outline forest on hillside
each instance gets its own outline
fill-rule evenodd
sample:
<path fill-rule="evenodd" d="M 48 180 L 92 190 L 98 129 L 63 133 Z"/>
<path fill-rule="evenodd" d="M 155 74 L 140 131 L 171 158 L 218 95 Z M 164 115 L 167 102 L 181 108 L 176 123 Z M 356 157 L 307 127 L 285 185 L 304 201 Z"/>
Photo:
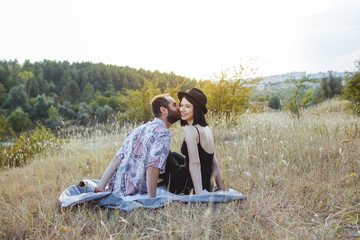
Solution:
<path fill-rule="evenodd" d="M 59 62 L 46 60 L 33 63 L 26 61 L 22 64 L 15 60 L 13 61 L 0 61 L 0 169 L 4 168 L 21 166 L 31 161 L 35 155 L 49 151 L 62 145 L 66 142 L 70 132 L 79 131 L 80 135 L 88 133 L 86 129 L 101 126 L 107 127 L 141 123 L 151 120 L 153 116 L 150 103 L 154 96 L 164 93 L 168 93 L 176 100 L 178 91 L 186 91 L 196 86 L 206 93 L 208 100 L 207 106 L 209 113 L 224 118 L 229 122 L 233 121 L 250 108 L 250 96 L 260 79 L 246 79 L 242 68 L 231 76 L 223 72 L 217 81 L 199 81 L 169 73 L 109 65 L 85 62 L 81 63 L 70 63 L 66 61 Z"/>
<path fill-rule="evenodd" d="M 158 71 L 149 71 L 142 69 L 137 69 L 99 63 L 84 62 L 78 63 L 70 63 L 66 61 L 54 61 L 46 60 L 32 63 L 26 60 L 22 65 L 16 60 L 4 61 L 0 62 L 0 114 L 9 118 L 14 130 L 21 130 L 32 127 L 34 122 L 39 122 L 52 128 L 61 125 L 65 121 L 75 120 L 81 124 L 88 124 L 95 115 L 99 121 L 105 121 L 113 112 L 126 112 L 126 96 L 134 91 L 142 89 L 147 82 L 162 93 L 170 89 L 187 90 L 196 85 L 196 80 L 176 75 L 172 73 L 162 73 Z"/>

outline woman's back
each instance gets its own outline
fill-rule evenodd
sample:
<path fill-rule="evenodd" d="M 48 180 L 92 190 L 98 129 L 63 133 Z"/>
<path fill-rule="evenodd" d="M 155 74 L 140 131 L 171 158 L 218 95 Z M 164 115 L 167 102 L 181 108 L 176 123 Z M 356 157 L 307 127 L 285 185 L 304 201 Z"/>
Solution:
<path fill-rule="evenodd" d="M 212 171 L 212 163 L 214 156 L 214 143 L 211 131 L 208 127 L 202 127 L 198 125 L 194 126 L 187 126 L 196 131 L 197 141 L 197 146 L 201 169 L 201 176 L 203 188 L 209 191 L 213 190 L 212 189 L 211 179 Z M 189 159 L 188 146 L 185 140 L 182 145 L 181 150 L 182 154 L 186 156 L 186 168 L 188 169 L 191 159 Z M 190 176 L 189 174 L 189 183 L 188 185 L 190 189 L 194 187 Z"/>
<path fill-rule="evenodd" d="M 214 141 L 212 133 L 208 126 L 204 127 L 203 127 L 199 125 L 196 125 L 193 127 L 197 128 L 199 136 L 198 142 L 204 150 L 206 152 L 210 154 L 214 153 Z"/>

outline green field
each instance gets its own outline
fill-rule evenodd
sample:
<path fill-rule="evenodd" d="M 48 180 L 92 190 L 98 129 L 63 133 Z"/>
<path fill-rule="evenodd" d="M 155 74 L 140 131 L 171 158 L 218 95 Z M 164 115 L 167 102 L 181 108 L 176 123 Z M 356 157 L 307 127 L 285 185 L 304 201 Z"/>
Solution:
<path fill-rule="evenodd" d="M 216 141 L 216 154 L 223 177 L 225 188 L 232 188 L 248 196 L 247 201 L 236 201 L 225 204 L 188 204 L 174 203 L 155 210 L 138 209 L 130 213 L 114 210 L 96 208 L 85 205 L 65 209 L 61 208 L 58 199 L 63 190 L 85 178 L 94 178 L 99 179 L 123 141 L 126 134 L 133 126 L 128 125 L 120 127 L 115 125 L 93 128 L 87 136 L 76 134 L 70 135 L 70 142 L 49 154 L 37 156 L 32 163 L 24 167 L 0 172 L 0 211 L 1 218 L 0 239 L 256 239 L 320 239 L 355 238 L 360 237 L 359 225 L 360 203 L 360 118 L 350 114 L 346 107 L 346 101 L 331 101 L 303 111 L 300 119 L 293 119 L 286 111 L 244 114 L 236 123 L 230 124 L 219 118 L 208 119 Z M 177 124 L 169 129 L 173 132 L 171 151 L 179 151 L 183 138 L 182 128 Z"/>

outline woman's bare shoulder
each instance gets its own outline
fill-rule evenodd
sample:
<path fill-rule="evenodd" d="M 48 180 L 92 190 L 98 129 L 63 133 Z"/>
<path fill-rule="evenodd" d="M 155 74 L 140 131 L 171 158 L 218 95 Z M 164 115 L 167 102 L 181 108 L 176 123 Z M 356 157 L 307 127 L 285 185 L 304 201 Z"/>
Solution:
<path fill-rule="evenodd" d="M 197 136 L 197 134 L 198 136 L 197 131 L 195 127 L 191 125 L 192 126 L 185 126 L 184 129 L 184 133 L 186 138 L 192 138 Z"/>

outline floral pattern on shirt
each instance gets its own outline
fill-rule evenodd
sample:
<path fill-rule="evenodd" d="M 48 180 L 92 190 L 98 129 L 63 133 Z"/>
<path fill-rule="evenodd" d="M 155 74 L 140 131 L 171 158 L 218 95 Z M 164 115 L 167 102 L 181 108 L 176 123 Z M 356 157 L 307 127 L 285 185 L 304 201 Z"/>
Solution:
<path fill-rule="evenodd" d="M 121 159 L 114 174 L 109 183 L 109 190 L 113 192 L 113 194 L 120 197 L 130 195 L 137 193 L 147 193 L 146 178 L 146 171 L 148 167 L 160 168 L 160 173 L 164 173 L 166 164 L 166 160 L 169 153 L 171 138 L 171 134 L 162 120 L 156 118 L 151 122 L 149 122 L 135 129 L 128 134 L 123 145 L 115 155 L 120 159 Z"/>

